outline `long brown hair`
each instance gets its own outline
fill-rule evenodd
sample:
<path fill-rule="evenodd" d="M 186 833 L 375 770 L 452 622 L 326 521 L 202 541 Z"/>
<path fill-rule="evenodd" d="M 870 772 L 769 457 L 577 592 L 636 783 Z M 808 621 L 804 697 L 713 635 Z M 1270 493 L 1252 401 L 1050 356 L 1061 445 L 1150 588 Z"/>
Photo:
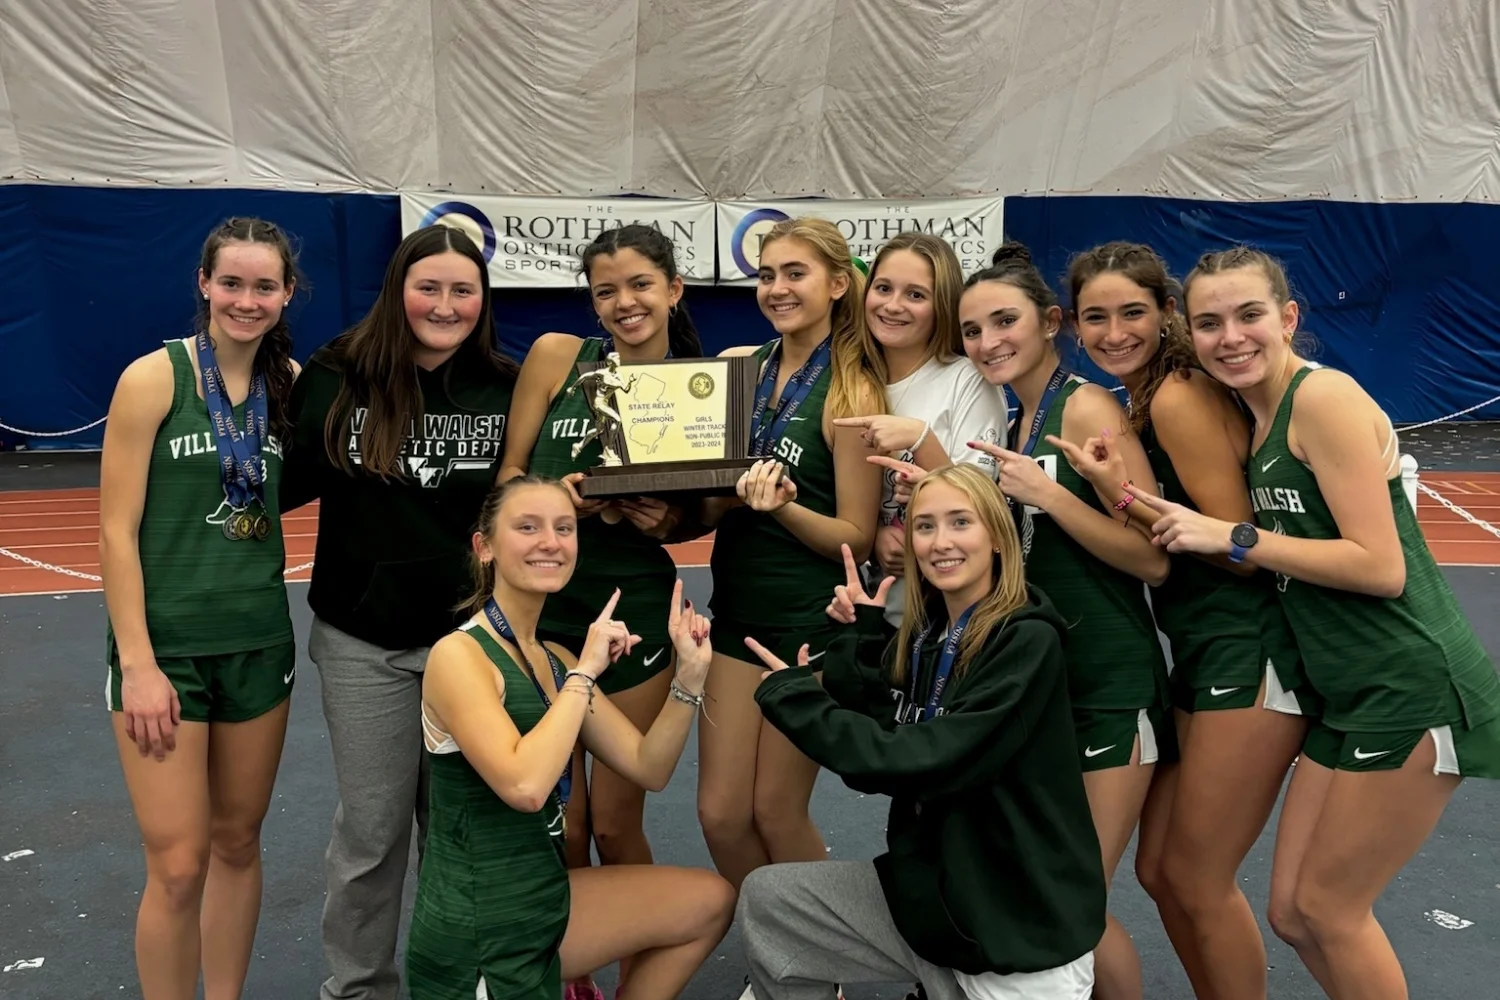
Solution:
<path fill-rule="evenodd" d="M 914 485 L 905 520 L 904 579 L 920 583 L 906 588 L 904 613 L 891 668 L 891 683 L 904 686 L 914 665 L 909 662 L 913 637 L 928 626 L 928 609 L 942 594 L 921 573 L 912 547 L 913 525 L 920 498 L 931 483 L 944 483 L 964 493 L 998 551 L 992 561 L 992 588 L 975 609 L 959 643 L 953 674 L 959 678 L 995 629 L 1004 623 L 1005 618 L 1029 602 L 1024 570 L 1024 559 L 1018 534 L 1005 497 L 988 475 L 973 464 L 964 462 L 932 470 Z"/>
<path fill-rule="evenodd" d="M 866 281 L 864 275 L 854 264 L 847 242 L 834 224 L 822 219 L 804 217 L 777 222 L 762 240 L 761 250 L 778 239 L 795 239 L 808 245 L 831 274 L 847 277 L 848 287 L 844 295 L 833 302 L 831 317 L 831 380 L 825 406 L 833 417 L 885 412 L 887 408 L 885 390 L 887 371 L 883 357 L 865 323 L 864 302 Z"/>
<path fill-rule="evenodd" d="M 933 274 L 933 289 L 934 329 L 918 367 L 934 359 L 945 361 L 965 357 L 958 316 L 959 304 L 963 289 L 962 267 L 953 249 L 945 240 L 924 232 L 908 230 L 897 235 L 882 246 L 870 268 L 871 284 L 878 277 L 881 261 L 890 253 L 902 250 L 911 252 L 926 260 Z M 875 349 L 883 355 L 878 342 L 871 334 L 867 334 Z"/>
<path fill-rule="evenodd" d="M 291 364 L 292 340 L 284 306 L 277 321 L 264 335 L 255 355 L 253 370 L 264 377 L 268 399 L 268 422 L 270 432 L 285 444 L 289 444 L 293 428 L 290 412 L 290 401 L 293 379 Z M 272 247 L 280 257 L 282 265 L 282 283 L 295 293 L 303 290 L 306 284 L 298 269 L 296 255 L 285 232 L 273 223 L 259 218 L 233 217 L 225 220 L 211 232 L 205 241 L 200 257 L 200 269 L 205 277 L 213 277 L 220 249 L 231 244 L 258 244 Z M 200 295 L 194 325 L 198 331 L 207 330 L 210 322 L 208 301 Z"/>
<path fill-rule="evenodd" d="M 1078 320 L 1080 294 L 1086 284 L 1101 274 L 1110 273 L 1119 274 L 1150 293 L 1162 316 L 1159 346 L 1146 365 L 1147 373 L 1140 390 L 1132 395 L 1129 410 L 1130 428 L 1139 436 L 1149 423 L 1150 406 L 1154 396 L 1169 375 L 1175 372 L 1201 367 L 1183 314 L 1175 307 L 1183 304 L 1174 301 L 1179 289 L 1160 256 L 1148 245 L 1115 240 L 1074 256 L 1069 266 L 1068 276 L 1075 328 Z"/>
<path fill-rule="evenodd" d="M 567 490 L 559 481 L 528 474 L 507 480 L 492 487 L 482 503 L 474 530 L 488 539 L 493 534 L 495 522 L 509 497 L 523 488 L 535 486 L 544 486 L 557 489 L 567 496 Z M 469 560 L 473 588 L 469 596 L 454 609 L 470 617 L 481 612 L 494 590 L 497 572 L 494 561 L 483 561 L 471 549 Z"/>
<path fill-rule="evenodd" d="M 519 366 L 495 348 L 488 270 L 481 251 L 462 230 L 438 224 L 420 229 L 404 238 L 388 262 L 381 290 L 366 316 L 330 344 L 332 359 L 342 375 L 342 383 L 324 424 L 324 444 L 331 461 L 346 472 L 352 471 L 343 440 L 356 405 L 368 408 L 361 435 L 361 467 L 383 479 L 403 476 L 398 457 L 409 427 L 422 416 L 424 402 L 414 360 L 415 336 L 406 317 L 404 284 L 408 270 L 421 259 L 447 252 L 456 252 L 476 264 L 482 291 L 482 305 L 474 329 L 459 347 L 445 377 L 458 367 L 466 372 L 485 371 L 513 379 L 519 374 Z"/>

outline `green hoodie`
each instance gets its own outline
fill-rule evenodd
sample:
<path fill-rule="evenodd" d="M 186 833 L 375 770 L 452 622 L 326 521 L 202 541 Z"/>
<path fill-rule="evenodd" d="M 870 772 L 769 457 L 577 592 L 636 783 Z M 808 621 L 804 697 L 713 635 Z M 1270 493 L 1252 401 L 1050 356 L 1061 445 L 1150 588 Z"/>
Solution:
<path fill-rule="evenodd" d="M 1104 932 L 1106 899 L 1100 849 L 1087 801 L 1076 747 L 1063 650 L 1066 623 L 1041 592 L 1030 587 L 1029 602 L 992 631 L 960 677 L 955 669 L 932 720 L 902 723 L 907 695 L 887 681 L 894 645 L 881 608 L 860 606 L 855 625 L 825 653 L 821 686 L 807 666 L 781 670 L 761 682 L 755 697 L 766 718 L 808 757 L 837 774 L 855 791 L 891 796 L 886 852 L 874 861 L 895 925 L 913 951 L 934 965 L 971 974 L 1039 972 L 1065 965 L 1094 949 Z M 921 650 L 917 692 L 925 704 L 945 636 L 931 634 Z M 929 610 L 934 622 L 947 619 L 940 603 Z"/>

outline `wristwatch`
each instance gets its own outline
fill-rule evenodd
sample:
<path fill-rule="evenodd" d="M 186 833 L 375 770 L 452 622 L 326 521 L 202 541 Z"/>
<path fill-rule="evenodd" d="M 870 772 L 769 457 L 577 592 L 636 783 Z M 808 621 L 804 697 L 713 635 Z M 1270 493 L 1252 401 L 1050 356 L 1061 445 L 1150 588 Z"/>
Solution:
<path fill-rule="evenodd" d="M 1258 530 L 1254 525 L 1247 522 L 1243 522 L 1234 526 L 1230 534 L 1231 547 L 1228 557 L 1231 562 L 1242 563 L 1250 548 L 1258 542 Z"/>

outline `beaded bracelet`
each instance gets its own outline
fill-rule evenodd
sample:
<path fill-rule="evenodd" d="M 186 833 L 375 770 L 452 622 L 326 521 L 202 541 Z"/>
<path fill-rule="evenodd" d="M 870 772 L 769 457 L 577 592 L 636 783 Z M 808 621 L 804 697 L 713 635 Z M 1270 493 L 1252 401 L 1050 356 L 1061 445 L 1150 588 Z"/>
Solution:
<path fill-rule="evenodd" d="M 670 692 L 671 696 L 680 701 L 700 709 L 704 699 L 704 694 L 694 695 L 682 688 L 675 677 L 671 681 Z"/>
<path fill-rule="evenodd" d="M 568 671 L 564 678 L 563 684 L 558 691 L 563 690 L 572 679 L 577 678 L 586 683 L 584 692 L 587 696 L 589 713 L 593 713 L 593 702 L 597 679 L 579 670 Z"/>

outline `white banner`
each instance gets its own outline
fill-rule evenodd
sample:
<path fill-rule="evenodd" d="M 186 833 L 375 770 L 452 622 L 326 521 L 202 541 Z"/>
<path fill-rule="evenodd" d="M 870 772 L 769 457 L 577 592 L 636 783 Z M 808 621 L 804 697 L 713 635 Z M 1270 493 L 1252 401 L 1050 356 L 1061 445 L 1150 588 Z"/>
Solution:
<path fill-rule="evenodd" d="M 1003 196 L 972 199 L 914 200 L 795 200 L 767 202 L 717 202 L 717 231 L 720 284 L 751 284 L 758 269 L 760 241 L 776 221 L 809 215 L 834 222 L 848 241 L 852 254 L 870 263 L 887 240 L 906 230 L 918 230 L 940 237 L 952 246 L 966 276 L 989 265 L 992 253 L 1003 241 Z"/>
<path fill-rule="evenodd" d="M 704 284 L 714 281 L 714 207 L 712 202 L 637 198 L 533 198 L 486 196 L 454 196 L 402 193 L 401 218 L 403 237 L 419 228 L 439 222 L 463 229 L 481 249 L 488 263 L 490 286 L 580 287 L 583 281 L 578 271 L 582 250 L 604 230 L 632 224 L 651 225 L 673 240 L 679 271 L 686 282 Z"/>

